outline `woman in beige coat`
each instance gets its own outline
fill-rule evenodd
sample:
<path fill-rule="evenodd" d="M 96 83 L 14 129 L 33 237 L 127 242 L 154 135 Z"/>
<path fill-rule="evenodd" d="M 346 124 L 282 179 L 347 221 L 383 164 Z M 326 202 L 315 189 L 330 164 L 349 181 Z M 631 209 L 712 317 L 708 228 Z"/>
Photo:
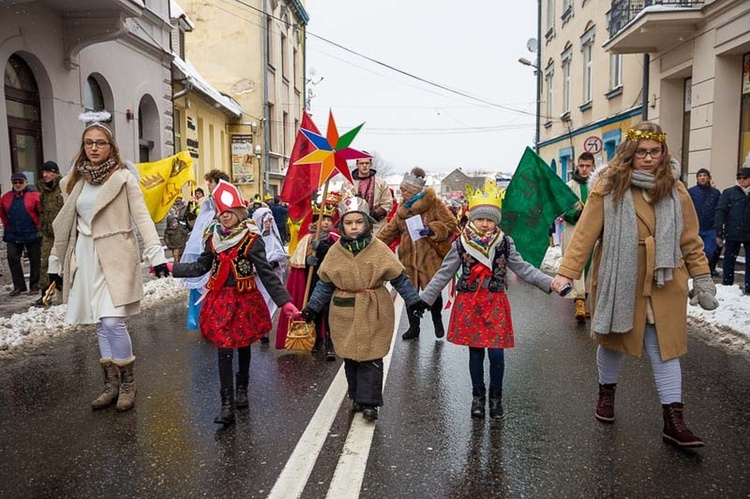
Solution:
<path fill-rule="evenodd" d="M 104 391 L 91 403 L 93 409 L 102 409 L 117 401 L 116 410 L 123 411 L 132 408 L 135 401 L 134 360 L 131 341 L 124 318 L 139 312 L 139 303 L 143 296 L 143 285 L 138 244 L 133 223 L 143 239 L 145 260 L 155 267 L 157 275 L 168 275 L 164 253 L 157 233 L 146 207 L 137 180 L 122 161 L 112 133 L 105 125 L 97 122 L 87 126 L 83 133 L 80 148 L 72 170 L 60 183 L 65 202 L 53 225 L 55 241 L 50 260 L 50 273 L 63 275 L 63 301 L 67 303 L 66 322 L 73 324 L 95 324 L 105 381 Z"/>
<path fill-rule="evenodd" d="M 688 429 L 683 419 L 682 388 L 680 357 L 687 352 L 686 320 L 689 276 L 693 277 L 694 289 L 690 292 L 691 302 L 709 310 L 717 307 L 716 293 L 698 232 L 698 221 L 691 199 L 679 179 L 679 165 L 671 160 L 662 129 L 656 124 L 644 122 L 629 130 L 611 163 L 596 174 L 591 182 L 592 190 L 553 284 L 565 285 L 580 277 L 590 254 L 594 250 L 592 285 L 592 333 L 598 341 L 597 360 L 599 375 L 599 397 L 594 417 L 603 423 L 614 422 L 614 397 L 623 353 L 637 357 L 645 350 L 652 364 L 657 391 L 663 408 L 663 440 L 682 447 L 700 447 L 704 442 Z"/>

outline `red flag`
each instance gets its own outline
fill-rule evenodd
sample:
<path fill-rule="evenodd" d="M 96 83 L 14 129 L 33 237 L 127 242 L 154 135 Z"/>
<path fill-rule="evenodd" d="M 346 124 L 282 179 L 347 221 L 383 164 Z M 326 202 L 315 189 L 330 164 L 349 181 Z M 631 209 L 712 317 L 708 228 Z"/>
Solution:
<path fill-rule="evenodd" d="M 319 189 L 318 183 L 321 168 L 320 164 L 306 165 L 295 165 L 295 162 L 316 150 L 311 141 L 302 134 L 301 130 L 305 130 L 320 134 L 319 130 L 305 110 L 290 156 L 289 166 L 283 183 L 280 198 L 285 202 L 289 203 L 289 217 L 295 222 L 301 221 L 311 210 L 312 194 Z"/>

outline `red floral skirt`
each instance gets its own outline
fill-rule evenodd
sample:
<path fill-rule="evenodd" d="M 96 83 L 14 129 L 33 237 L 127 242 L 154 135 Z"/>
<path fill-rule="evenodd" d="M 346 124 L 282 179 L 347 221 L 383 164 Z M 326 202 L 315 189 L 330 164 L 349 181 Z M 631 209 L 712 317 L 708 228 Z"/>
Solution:
<path fill-rule="evenodd" d="M 248 346 L 258 340 L 272 329 L 272 321 L 267 307 L 260 292 L 256 289 L 240 292 L 233 287 L 222 287 L 218 290 L 209 290 L 201 309 L 199 324 L 202 336 L 218 348 L 236 348 Z"/>
<path fill-rule="evenodd" d="M 447 339 L 455 344 L 473 347 L 502 348 L 514 348 L 514 337 L 510 305 L 506 293 L 491 292 L 486 289 L 481 289 L 477 292 L 458 292 L 452 309 Z"/>

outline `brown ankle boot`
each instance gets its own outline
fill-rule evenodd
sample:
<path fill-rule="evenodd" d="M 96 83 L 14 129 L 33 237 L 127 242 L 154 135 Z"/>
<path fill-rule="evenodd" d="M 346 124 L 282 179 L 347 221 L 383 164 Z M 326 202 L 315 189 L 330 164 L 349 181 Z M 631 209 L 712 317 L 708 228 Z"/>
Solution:
<path fill-rule="evenodd" d="M 687 427 L 683 418 L 684 407 L 682 403 L 677 402 L 669 404 L 662 404 L 664 424 L 663 433 L 663 440 L 668 443 L 681 447 L 700 447 L 704 446 L 703 440 L 699 437 L 693 434 Z"/>
<path fill-rule="evenodd" d="M 134 379 L 134 365 L 135 357 L 132 357 L 131 359 L 122 363 L 113 362 L 118 368 L 120 375 L 120 389 L 116 407 L 117 411 L 126 411 L 132 408 L 135 402 L 136 389 Z"/>
<path fill-rule="evenodd" d="M 595 412 L 596 419 L 605 423 L 612 423 L 615 419 L 614 407 L 616 384 L 599 384 L 599 396 Z"/>
<path fill-rule="evenodd" d="M 100 362 L 104 376 L 104 390 L 96 399 L 91 402 L 92 409 L 102 409 L 108 407 L 117 400 L 120 386 L 119 373 L 116 366 L 112 363 L 111 359 L 101 359 Z"/>
<path fill-rule="evenodd" d="M 586 319 L 586 307 L 584 299 L 575 299 L 575 318 L 578 323 L 581 324 L 585 323 Z"/>

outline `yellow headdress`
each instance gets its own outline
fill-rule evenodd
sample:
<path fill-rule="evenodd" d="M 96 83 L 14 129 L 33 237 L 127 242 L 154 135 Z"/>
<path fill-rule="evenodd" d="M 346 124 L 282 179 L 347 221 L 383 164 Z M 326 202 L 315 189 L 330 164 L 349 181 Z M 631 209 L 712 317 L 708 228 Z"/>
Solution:
<path fill-rule="evenodd" d="M 631 141 L 649 140 L 653 140 L 660 143 L 664 143 L 666 140 L 666 133 L 656 133 L 648 131 L 641 130 L 629 129 L 626 134 L 626 140 Z"/>
<path fill-rule="evenodd" d="M 502 200 L 504 196 L 504 190 L 499 189 L 494 180 L 489 180 L 485 182 L 483 189 L 475 189 L 468 185 L 465 188 L 466 197 L 468 201 L 469 213 L 469 219 L 472 220 L 479 218 L 487 218 L 494 221 L 499 224 L 501 217 L 501 212 Z"/>
<path fill-rule="evenodd" d="M 328 217 L 333 218 L 336 213 L 338 206 L 342 196 L 340 192 L 336 191 L 328 192 L 326 199 L 322 206 L 315 200 L 312 207 L 313 213 L 315 215 L 320 215 L 322 211 L 324 217 Z"/>

